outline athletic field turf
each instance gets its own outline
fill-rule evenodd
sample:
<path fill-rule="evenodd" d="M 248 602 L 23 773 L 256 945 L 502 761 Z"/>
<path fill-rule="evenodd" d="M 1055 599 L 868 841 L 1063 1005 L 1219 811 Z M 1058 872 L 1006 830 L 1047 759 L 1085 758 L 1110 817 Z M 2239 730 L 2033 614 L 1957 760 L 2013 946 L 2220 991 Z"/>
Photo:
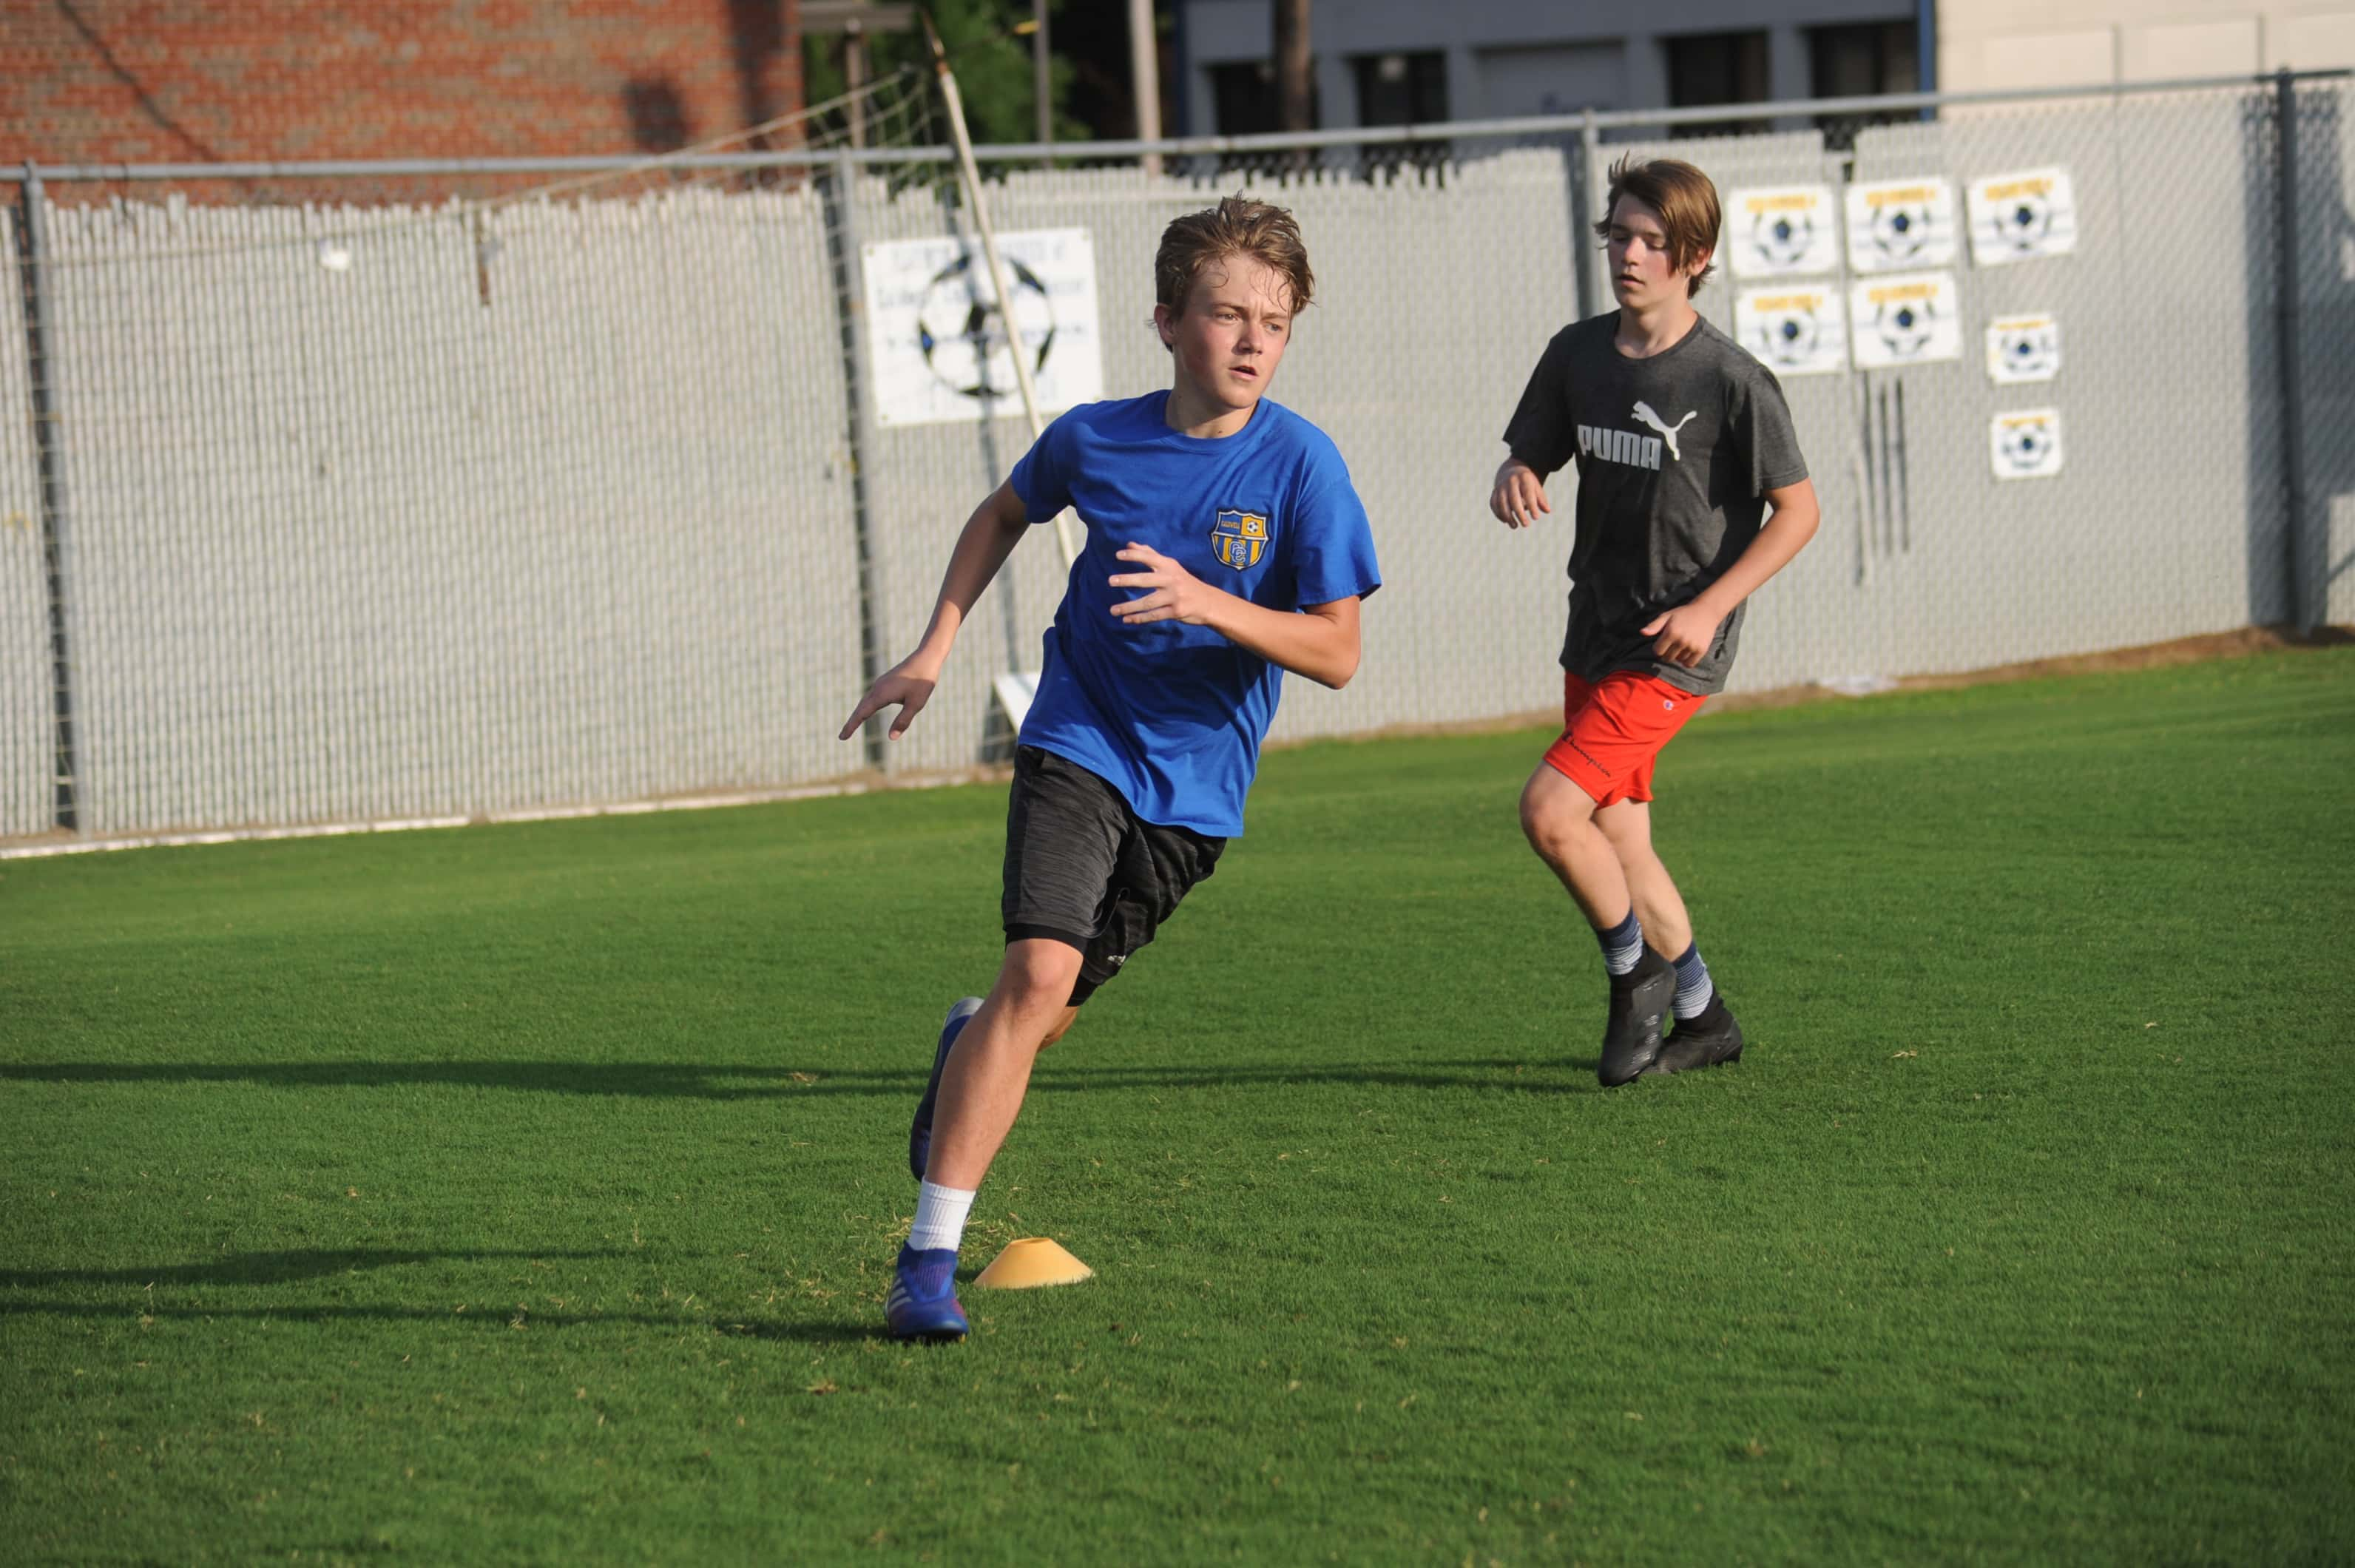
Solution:
<path fill-rule="evenodd" d="M 906 1349 L 878 1338 L 887 1264 L 913 1204 L 902 1143 L 942 1010 L 993 972 L 1002 784 L 634 818 L 0 862 L 0 1557 L 25 1562 L 342 1560 L 1189 1562 L 2343 1563 L 2355 1538 L 2355 649 L 1707 717 L 1668 754 L 1657 832 L 1753 1048 L 1735 1067 L 1602 1093 L 1592 1077 L 1601 1008 L 1595 945 L 1518 837 L 1513 799 L 1544 737 L 1531 733 L 1313 746 L 1269 757 L 1245 840 L 1039 1069 L 1027 1114 L 976 1208 L 968 1271 L 1018 1234 L 1052 1234 L 1099 1272 L 1077 1289 L 964 1294 L 977 1332 L 963 1346 Z"/>

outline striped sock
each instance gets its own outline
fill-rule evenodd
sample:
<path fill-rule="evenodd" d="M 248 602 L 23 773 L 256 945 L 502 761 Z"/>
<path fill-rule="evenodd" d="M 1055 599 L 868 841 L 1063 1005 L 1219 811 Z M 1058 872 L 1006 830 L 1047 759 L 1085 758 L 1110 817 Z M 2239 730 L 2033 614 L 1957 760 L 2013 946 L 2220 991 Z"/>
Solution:
<path fill-rule="evenodd" d="M 1607 972 L 1614 976 L 1625 976 L 1634 970 L 1642 953 L 1643 942 L 1640 923 L 1631 907 L 1629 913 L 1616 926 L 1595 933 L 1603 952 Z"/>
<path fill-rule="evenodd" d="M 921 1183 L 917 1211 L 908 1244 L 915 1251 L 943 1249 L 954 1251 L 959 1246 L 966 1220 L 976 1195 L 975 1191 L 954 1189 L 927 1181 Z"/>
<path fill-rule="evenodd" d="M 1714 987 L 1706 964 L 1700 954 L 1696 942 L 1674 961 L 1677 973 L 1678 987 L 1673 1005 L 1676 1018 L 1685 1019 L 1695 1018 L 1708 1008 L 1714 996 Z"/>

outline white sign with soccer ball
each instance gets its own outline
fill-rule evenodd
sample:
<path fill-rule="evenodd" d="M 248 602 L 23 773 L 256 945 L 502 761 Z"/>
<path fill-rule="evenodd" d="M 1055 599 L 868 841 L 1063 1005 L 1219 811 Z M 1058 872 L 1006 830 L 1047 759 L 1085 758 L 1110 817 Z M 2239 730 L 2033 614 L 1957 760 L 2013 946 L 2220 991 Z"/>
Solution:
<path fill-rule="evenodd" d="M 1853 361 L 1858 369 L 1881 368 L 1961 358 L 1962 338 L 1954 278 L 1949 272 L 1926 272 L 1859 281 L 1850 286 L 1849 305 Z"/>
<path fill-rule="evenodd" d="M 1845 367 L 1848 356 L 1845 303 L 1834 287 L 1823 284 L 1792 284 L 1739 292 L 1735 301 L 1736 336 L 1741 346 L 1781 377 L 1838 372 Z"/>
<path fill-rule="evenodd" d="M 1967 202 L 1974 262 L 1982 268 L 2073 252 L 2076 245 L 2078 220 L 2072 179 L 2066 167 L 2051 166 L 1981 177 L 1970 183 Z"/>
<path fill-rule="evenodd" d="M 1832 272 L 1838 269 L 1838 216 L 1828 185 L 1738 189 L 1731 191 L 1726 210 L 1726 259 L 1733 276 L 1752 279 Z"/>
<path fill-rule="evenodd" d="M 1993 417 L 1990 428 L 1991 460 L 1996 477 L 2004 480 L 2057 476 L 2063 464 L 2061 414 L 2057 408 L 1999 412 Z"/>
<path fill-rule="evenodd" d="M 2057 321 L 2050 315 L 2029 315 L 1995 318 L 1987 330 L 1987 366 L 1990 380 L 1998 385 L 2042 382 L 2055 379 L 2061 365 L 2061 339 Z"/>
<path fill-rule="evenodd" d="M 1092 238 L 1088 230 L 1074 229 L 1003 233 L 997 242 L 1013 300 L 1014 334 L 1008 333 L 983 251 L 975 241 L 952 237 L 868 244 L 862 254 L 878 422 L 886 426 L 974 421 L 1023 413 L 1010 344 L 1018 339 L 1029 363 L 1042 414 L 1059 411 L 1103 397 L 1102 350 Z"/>
<path fill-rule="evenodd" d="M 1955 191 L 1944 177 L 1931 176 L 1918 179 L 1865 183 L 1849 186 L 1845 197 L 1849 257 L 1851 271 L 1867 273 L 1946 267 L 1955 261 L 1957 247 Z"/>

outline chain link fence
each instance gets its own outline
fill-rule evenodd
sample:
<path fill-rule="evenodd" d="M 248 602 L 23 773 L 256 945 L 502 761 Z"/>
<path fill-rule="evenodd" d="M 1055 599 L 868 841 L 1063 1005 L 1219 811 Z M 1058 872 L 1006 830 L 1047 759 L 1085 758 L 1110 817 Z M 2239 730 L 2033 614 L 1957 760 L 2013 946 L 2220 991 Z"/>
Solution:
<path fill-rule="evenodd" d="M 23 286 L 24 330 L 0 334 L 0 837 L 82 838 L 494 815 L 794 787 L 864 773 L 947 773 L 1005 754 L 993 678 L 1036 666 L 1065 565 L 1042 529 L 976 608 L 934 701 L 898 743 L 834 739 L 867 677 L 914 645 L 957 529 L 1030 439 L 1010 399 L 964 420 L 895 421 L 880 405 L 865 267 L 879 246 L 973 238 L 972 219 L 938 153 L 876 145 L 683 159 L 536 196 L 406 207 L 143 199 L 134 171 L 31 170 L 0 243 Z M 1938 302 L 1962 357 L 1783 376 L 1824 505 L 1823 532 L 1754 604 L 1734 689 L 1955 670 L 2271 623 L 2355 622 L 2355 96 L 2343 78 L 1944 106 L 1936 119 L 1810 128 L 1858 104 L 1743 106 L 1785 128 L 1732 137 L 1680 111 L 1674 138 L 1632 114 L 1088 151 L 1089 163 L 1041 166 L 1042 149 L 983 149 L 995 228 L 1087 236 L 1104 396 L 1166 387 L 1169 363 L 1150 326 L 1153 251 L 1167 220 L 1238 188 L 1294 208 L 1319 276 L 1277 395 L 1334 435 L 1373 515 L 1387 586 L 1368 609 L 1362 672 L 1341 694 L 1292 682 L 1274 740 L 1495 719 L 1555 703 L 1572 475 L 1554 479 L 1555 528 L 1508 534 L 1484 505 L 1505 419 L 1550 333 L 1606 303 L 1590 229 L 1611 159 L 1631 151 L 1690 158 L 1727 193 L 1941 177 L 1955 187 L 2006 171 L 2065 168 L 2073 186 L 2074 250 L 2008 266 L 1977 266 L 1964 238 Z M 2059 323 L 2063 358 L 2049 383 L 1998 384 L 1983 361 L 1988 323 L 2030 315 Z M 2057 408 L 2066 459 L 2050 477 L 2000 478 L 1990 450 L 2003 419 Z M 1757 280 L 1735 267 L 1698 301 L 1728 331 Z M 310 166 L 306 183 L 430 178 L 426 165 Z M 1842 299 L 1861 282 L 1838 261 L 1803 281 Z M 1887 118 L 1932 99 L 1861 105 Z"/>
<path fill-rule="evenodd" d="M 1602 189 L 1604 160 L 1625 152 L 1693 158 L 1724 187 L 1869 185 L 1944 175 L 1959 188 L 1980 176 L 2059 167 L 2072 178 L 2074 251 L 2012 265 L 1975 265 L 1967 235 L 1945 273 L 1961 358 L 1782 378 L 1823 500 L 1824 527 L 1816 542 L 1759 597 L 1743 638 L 1741 687 L 1781 687 L 1843 672 L 1891 677 L 2090 652 L 2252 624 L 2316 620 L 2315 608 L 2292 604 L 2286 559 L 2278 154 L 2271 95 L 2247 90 L 2018 108 L 1858 130 L 1850 153 L 1826 152 L 1814 133 L 1595 147 L 1593 188 Z M 2032 316 L 2058 323 L 2061 368 L 2047 382 L 1998 383 L 1985 366 L 1988 324 Z M 2004 415 L 2057 409 L 2062 464 L 2054 477 L 2009 481 L 1991 460 L 1991 430 Z M 2324 436 L 2318 392 L 2335 379 L 2343 398 L 2350 361 L 2342 357 L 2308 376 L 2307 428 Z M 1738 274 L 1698 301 L 1710 318 L 1732 333 Z M 1842 267 L 1825 281 L 1851 301 L 1860 278 Z M 1874 325 L 1851 306 L 1850 335 L 1870 337 Z M 2318 275 L 2309 297 L 2318 306 L 2329 291 Z"/>
<path fill-rule="evenodd" d="M 2293 239 L 2296 286 L 2290 296 L 2296 311 L 2284 338 L 2294 345 L 2301 418 L 2289 428 L 2300 450 L 2294 540 L 2299 624 L 2355 624 L 2355 90 L 2343 82 L 2297 84 L 2290 166 L 2295 179 Z"/>

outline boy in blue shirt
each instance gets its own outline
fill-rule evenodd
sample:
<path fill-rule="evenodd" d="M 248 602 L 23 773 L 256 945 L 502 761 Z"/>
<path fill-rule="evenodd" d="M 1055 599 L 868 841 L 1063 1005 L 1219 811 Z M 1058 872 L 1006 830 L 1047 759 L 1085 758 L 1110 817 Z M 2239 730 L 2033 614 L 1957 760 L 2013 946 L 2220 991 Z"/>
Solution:
<path fill-rule="evenodd" d="M 874 682 L 840 732 L 846 740 L 882 708 L 898 707 L 889 735 L 902 734 L 931 696 L 964 616 L 1030 526 L 1073 508 L 1088 531 L 1046 642 L 1040 684 L 1019 734 L 1004 867 L 1005 957 L 990 995 L 952 1008 L 911 1132 L 910 1164 L 920 1183 L 917 1214 L 885 1306 L 888 1329 L 899 1339 L 956 1339 L 968 1330 L 953 1287 L 957 1246 L 977 1188 L 1018 1113 L 1036 1053 L 1065 1034 L 1086 998 L 1146 943 L 1242 828 L 1241 809 L 1285 669 L 1339 689 L 1359 662 L 1359 602 L 1380 584 L 1367 516 L 1330 439 L 1264 395 L 1314 288 L 1303 239 L 1288 211 L 1237 197 L 1169 224 L 1156 253 L 1155 325 L 1175 364 L 1170 390 L 1081 407 L 1060 416 L 968 521 L 954 546 L 933 614 L 916 652 Z"/>

